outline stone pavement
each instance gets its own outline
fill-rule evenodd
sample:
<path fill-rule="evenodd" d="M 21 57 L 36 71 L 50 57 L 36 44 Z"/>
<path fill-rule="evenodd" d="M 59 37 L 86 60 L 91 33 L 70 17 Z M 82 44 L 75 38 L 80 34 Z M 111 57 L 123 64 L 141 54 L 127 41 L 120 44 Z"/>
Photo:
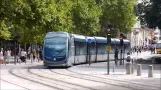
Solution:
<path fill-rule="evenodd" d="M 15 84 L 8 82 L 9 81 L 0 80 L 0 89 L 3 90 L 28 90 L 24 88 Z"/>
<path fill-rule="evenodd" d="M 91 75 L 89 76 L 94 76 L 104 78 L 111 79 L 117 82 L 121 82 L 126 84 L 127 85 L 136 85 L 136 87 L 140 90 L 140 89 L 143 90 L 148 90 L 146 89 L 148 86 L 149 90 L 155 89 L 153 90 L 161 90 L 161 64 L 153 64 L 154 69 L 153 73 L 153 77 L 148 77 L 148 66 L 151 64 L 141 64 L 142 66 L 142 74 L 141 76 L 137 76 L 137 64 L 132 65 L 134 66 L 134 74 L 128 75 L 126 73 L 125 69 L 125 65 L 120 65 L 116 66 L 114 70 L 113 71 L 113 66 L 115 66 L 114 63 L 110 63 L 110 73 L 111 74 L 107 75 L 107 62 L 103 62 L 105 63 L 94 63 L 90 65 L 90 66 L 86 64 L 84 65 L 75 66 L 71 68 L 68 69 L 70 70 L 77 73 Z"/>
<path fill-rule="evenodd" d="M 151 54 L 151 52 L 149 51 L 144 51 L 146 52 L 142 52 L 137 54 L 136 52 L 131 54 L 131 57 L 134 59 L 140 59 L 141 58 L 145 60 L 151 59 L 153 57 L 161 57 L 161 54 Z"/>

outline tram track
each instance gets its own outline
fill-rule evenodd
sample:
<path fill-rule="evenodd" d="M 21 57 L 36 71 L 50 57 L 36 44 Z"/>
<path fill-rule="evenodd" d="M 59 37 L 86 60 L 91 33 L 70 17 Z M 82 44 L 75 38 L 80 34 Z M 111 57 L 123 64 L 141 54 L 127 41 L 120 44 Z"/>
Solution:
<path fill-rule="evenodd" d="M 101 83 L 108 85 L 116 86 L 126 88 L 133 90 L 137 90 L 134 88 L 126 86 L 118 85 L 118 83 L 116 84 L 106 82 L 98 80 L 94 80 L 97 78 L 93 79 L 95 78 L 90 79 L 92 78 L 90 77 L 83 76 L 79 74 L 80 75 L 76 74 L 68 74 L 70 75 L 62 73 L 58 72 L 57 72 L 54 70 L 52 70 L 50 69 L 51 72 L 54 73 L 61 75 L 68 76 L 70 77 L 77 78 L 89 81 Z M 112 79 L 111 81 L 113 82 Z M 66 69 L 66 71 L 67 71 L 67 70 Z M 64 71 L 63 70 L 63 72 L 64 72 Z"/>
<path fill-rule="evenodd" d="M 54 78 L 52 78 L 48 76 L 44 76 L 44 75 L 45 74 L 41 75 L 32 71 L 30 70 L 32 69 L 28 69 L 28 72 L 32 74 L 39 76 L 37 77 L 45 78 L 51 80 L 57 81 L 58 82 L 62 82 L 60 83 L 65 84 L 69 86 L 70 86 L 71 89 L 76 90 L 98 90 L 93 88 L 92 88 L 81 85 L 69 82 L 61 80 Z M 43 71 L 40 71 L 40 68 L 39 71 L 41 72 Z M 53 75 L 52 73 L 51 75 Z"/>
<path fill-rule="evenodd" d="M 129 86 L 129 82 L 125 82 L 120 80 L 121 81 L 113 80 L 115 79 L 106 78 L 102 78 L 86 74 L 79 73 L 75 72 L 72 72 L 67 69 L 66 68 L 66 72 L 64 73 L 57 72 L 54 70 L 52 70 L 50 69 L 51 72 L 56 73 L 62 75 L 73 77 L 82 79 L 91 81 L 98 82 L 106 84 L 108 84 L 121 87 L 127 88 L 135 90 L 137 90 L 135 89 L 140 90 L 138 89 L 143 90 L 140 88 L 146 88 L 144 87 L 143 86 L 148 86 L 146 85 L 142 84 L 144 85 L 142 86 L 143 85 L 137 84 L 130 84 Z M 147 88 L 147 90 L 149 89 L 150 90 L 157 90 L 161 88 L 159 87 L 154 87 L 153 85 L 153 88 Z M 62 72 L 64 72 L 63 70 Z M 138 87 L 139 86 L 141 87 Z"/>
<path fill-rule="evenodd" d="M 8 81 L 1 79 L 0 80 L 1 80 L 7 83 L 20 87 L 26 90 L 31 90 L 31 89 L 24 87 L 14 83 L 12 83 Z"/>
<path fill-rule="evenodd" d="M 12 75 L 22 79 L 27 80 L 31 82 L 33 82 L 37 84 L 43 85 L 44 86 L 49 87 L 53 90 L 67 90 L 65 89 L 64 89 L 57 87 L 59 85 L 54 84 L 57 86 L 54 86 L 50 84 L 50 83 L 46 81 L 47 82 L 44 82 L 45 80 L 41 78 L 30 76 L 32 75 L 26 75 L 21 73 L 17 74 L 19 73 L 14 73 L 14 71 L 13 70 L 15 69 L 12 69 L 8 71 L 10 72 L 8 73 L 12 74 Z M 35 78 L 36 78 L 36 79 L 35 80 Z"/>
<path fill-rule="evenodd" d="M 154 85 L 153 83 L 151 83 L 143 81 L 138 81 L 140 82 L 136 81 L 135 82 L 126 80 L 118 79 L 117 77 L 117 79 L 106 77 L 107 78 L 103 77 L 102 77 L 94 75 L 85 74 L 72 71 L 73 70 L 65 69 L 68 71 L 73 73 L 78 74 L 89 76 L 91 76 L 97 78 L 106 79 L 113 80 L 121 82 L 125 82 L 133 84 L 137 84 L 140 85 L 153 87 L 157 88 L 161 88 L 158 86 L 156 86 L 161 84 Z M 145 83 L 146 83 L 146 84 L 145 85 Z M 148 84 L 150 85 L 147 85 Z"/>

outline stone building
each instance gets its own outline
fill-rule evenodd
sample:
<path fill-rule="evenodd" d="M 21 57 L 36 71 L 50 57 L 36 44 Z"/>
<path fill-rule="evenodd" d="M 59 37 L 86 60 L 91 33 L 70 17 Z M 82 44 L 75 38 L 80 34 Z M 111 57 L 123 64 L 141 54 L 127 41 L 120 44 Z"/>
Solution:
<path fill-rule="evenodd" d="M 148 28 L 144 27 L 141 26 L 139 21 L 138 20 L 132 29 L 131 33 L 130 33 L 127 35 L 127 39 L 129 39 L 131 43 L 131 47 L 138 46 L 143 46 L 151 44 L 151 42 L 153 34 L 153 30 Z"/>

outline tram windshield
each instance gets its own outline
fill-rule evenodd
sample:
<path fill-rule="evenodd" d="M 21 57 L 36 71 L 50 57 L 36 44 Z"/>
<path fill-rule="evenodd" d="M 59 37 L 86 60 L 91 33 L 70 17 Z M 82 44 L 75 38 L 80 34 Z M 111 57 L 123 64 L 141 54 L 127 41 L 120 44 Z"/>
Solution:
<path fill-rule="evenodd" d="M 45 54 L 48 56 L 52 57 L 61 56 L 65 56 L 66 52 L 67 37 L 63 35 L 58 34 L 56 35 L 55 35 L 51 37 L 46 37 L 45 42 Z"/>

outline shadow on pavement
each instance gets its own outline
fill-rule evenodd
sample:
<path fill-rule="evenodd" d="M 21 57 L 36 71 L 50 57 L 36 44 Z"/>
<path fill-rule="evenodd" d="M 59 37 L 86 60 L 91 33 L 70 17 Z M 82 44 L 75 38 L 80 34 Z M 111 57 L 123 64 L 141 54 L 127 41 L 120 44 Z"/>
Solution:
<path fill-rule="evenodd" d="M 28 69 L 28 68 L 31 69 L 67 69 L 67 67 L 64 67 L 60 66 L 62 67 L 58 66 L 49 67 L 42 65 L 37 65 L 33 66 L 28 66 L 23 68 Z"/>

